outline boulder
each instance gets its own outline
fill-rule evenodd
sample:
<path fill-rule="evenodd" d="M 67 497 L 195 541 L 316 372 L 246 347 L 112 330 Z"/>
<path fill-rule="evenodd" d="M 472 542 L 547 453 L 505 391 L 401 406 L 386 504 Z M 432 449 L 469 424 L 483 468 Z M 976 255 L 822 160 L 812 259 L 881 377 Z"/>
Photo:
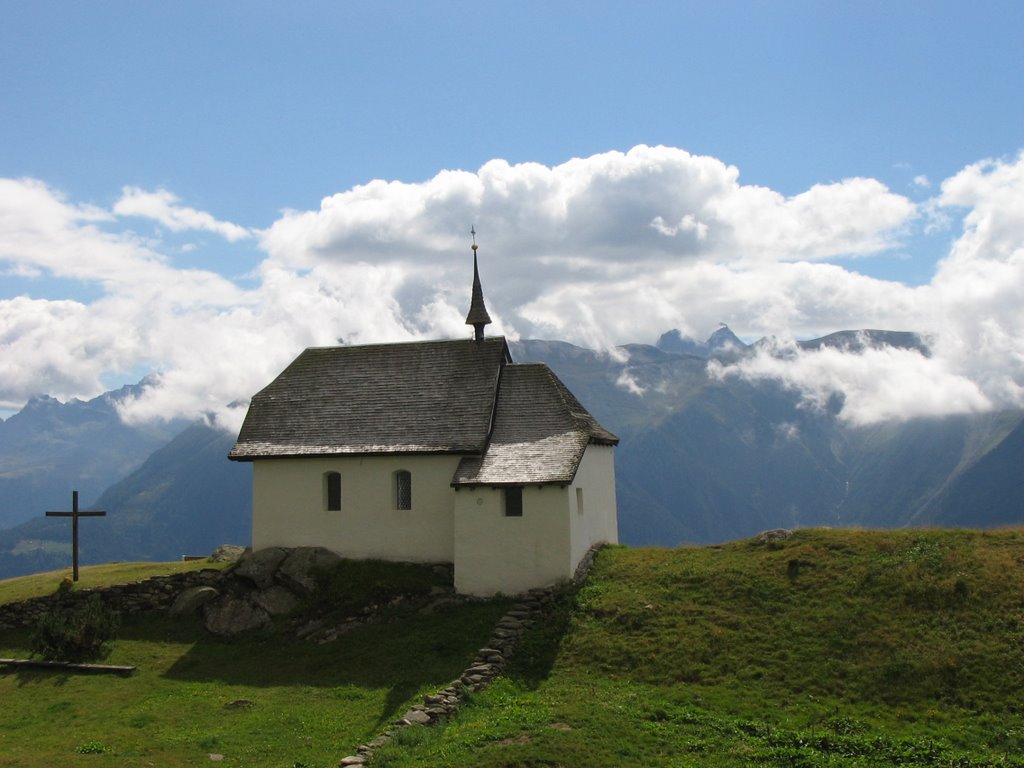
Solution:
<path fill-rule="evenodd" d="M 789 538 L 793 535 L 793 531 L 788 529 L 772 529 L 760 533 L 757 538 L 758 543 L 762 544 L 771 545 Z"/>
<path fill-rule="evenodd" d="M 206 629 L 211 633 L 222 636 L 232 636 L 245 631 L 262 628 L 270 623 L 270 617 L 266 610 L 245 599 L 229 595 L 223 595 L 205 604 L 203 608 Z"/>
<path fill-rule="evenodd" d="M 250 596 L 250 600 L 259 607 L 266 611 L 270 616 L 282 616 L 291 613 L 298 605 L 298 598 L 286 588 L 280 585 L 273 585 L 268 588 L 254 593 Z"/>
<path fill-rule="evenodd" d="M 169 616 L 175 617 L 194 614 L 204 605 L 219 596 L 218 590 L 209 586 L 199 586 L 185 589 L 177 597 L 169 610 Z"/>
<path fill-rule="evenodd" d="M 246 551 L 246 547 L 235 545 L 221 545 L 213 552 L 209 558 L 209 562 L 222 562 L 233 563 L 239 560 Z"/>
<path fill-rule="evenodd" d="M 281 564 L 277 574 L 277 580 L 298 594 L 310 595 L 316 591 L 320 580 L 340 563 L 342 558 L 332 551 L 322 547 L 303 547 L 292 550 Z"/>
<path fill-rule="evenodd" d="M 233 570 L 233 575 L 246 579 L 261 589 L 265 589 L 273 584 L 279 567 L 289 554 L 289 550 L 278 547 L 270 547 L 243 555 Z"/>

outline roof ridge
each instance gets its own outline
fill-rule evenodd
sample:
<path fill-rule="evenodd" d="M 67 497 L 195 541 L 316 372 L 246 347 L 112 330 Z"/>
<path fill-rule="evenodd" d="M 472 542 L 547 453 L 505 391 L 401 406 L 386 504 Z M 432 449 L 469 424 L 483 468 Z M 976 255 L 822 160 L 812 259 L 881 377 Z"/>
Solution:
<path fill-rule="evenodd" d="M 337 349 L 363 349 L 383 347 L 391 347 L 421 345 L 461 343 L 475 343 L 473 339 L 467 338 L 451 338 L 449 339 L 419 339 L 395 342 L 374 342 L 363 344 L 351 344 L 317 345 L 307 347 L 302 351 L 332 350 Z M 483 341 L 489 343 L 507 341 L 504 335 L 486 337 Z"/>

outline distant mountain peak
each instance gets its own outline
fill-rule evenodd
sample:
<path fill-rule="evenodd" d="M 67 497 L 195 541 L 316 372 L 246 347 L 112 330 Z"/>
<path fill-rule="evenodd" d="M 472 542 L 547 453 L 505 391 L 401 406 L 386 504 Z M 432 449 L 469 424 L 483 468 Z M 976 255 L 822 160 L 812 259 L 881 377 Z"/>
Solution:
<path fill-rule="evenodd" d="M 37 409 L 58 406 L 62 404 L 58 399 L 46 394 L 32 395 L 25 404 L 24 409 Z"/>
<path fill-rule="evenodd" d="M 719 328 L 710 335 L 706 342 L 707 347 L 713 350 L 718 350 L 735 349 L 738 351 L 745 349 L 748 345 L 741 341 L 731 330 L 726 324 L 722 323 Z"/>
<path fill-rule="evenodd" d="M 702 357 L 707 357 L 707 349 L 706 345 L 682 333 L 677 329 L 673 329 L 661 335 L 655 346 L 661 351 L 670 353 L 696 355 Z"/>
<path fill-rule="evenodd" d="M 725 356 L 732 357 L 746 350 L 748 346 L 739 339 L 726 324 L 722 323 L 718 329 L 711 334 L 705 342 L 698 341 L 684 334 L 677 329 L 673 329 L 663 334 L 655 345 L 657 349 L 667 353 L 698 356 L 705 359 L 714 357 L 719 358 Z"/>

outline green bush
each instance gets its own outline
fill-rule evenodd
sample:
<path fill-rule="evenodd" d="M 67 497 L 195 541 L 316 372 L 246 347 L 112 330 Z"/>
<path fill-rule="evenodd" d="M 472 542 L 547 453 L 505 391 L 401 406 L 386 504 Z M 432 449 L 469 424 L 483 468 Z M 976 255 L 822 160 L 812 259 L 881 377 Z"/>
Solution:
<path fill-rule="evenodd" d="M 53 609 L 42 617 L 32 634 L 31 643 L 33 653 L 41 656 L 45 660 L 80 662 L 101 658 L 106 654 L 103 645 L 115 637 L 119 627 L 119 616 L 102 603 L 99 595 L 92 595 L 86 600 L 71 608 L 61 607 Z"/>

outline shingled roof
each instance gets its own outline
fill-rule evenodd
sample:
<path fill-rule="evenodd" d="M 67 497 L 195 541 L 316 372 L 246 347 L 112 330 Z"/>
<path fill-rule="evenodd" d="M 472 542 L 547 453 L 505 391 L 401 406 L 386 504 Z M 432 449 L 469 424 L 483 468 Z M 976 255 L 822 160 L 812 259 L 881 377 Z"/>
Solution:
<path fill-rule="evenodd" d="M 423 453 L 481 454 L 486 449 L 502 367 L 512 360 L 503 337 L 480 340 L 455 340 L 305 349 L 273 382 L 254 396 L 230 458 L 243 461 L 261 458 L 366 454 Z"/>
<path fill-rule="evenodd" d="M 587 444 L 616 445 L 619 439 L 595 420 L 545 364 L 518 364 L 507 366 L 503 372 L 499 391 L 494 430 L 485 455 L 463 458 L 452 481 L 453 486 L 489 485 L 566 484 L 572 483 Z"/>

